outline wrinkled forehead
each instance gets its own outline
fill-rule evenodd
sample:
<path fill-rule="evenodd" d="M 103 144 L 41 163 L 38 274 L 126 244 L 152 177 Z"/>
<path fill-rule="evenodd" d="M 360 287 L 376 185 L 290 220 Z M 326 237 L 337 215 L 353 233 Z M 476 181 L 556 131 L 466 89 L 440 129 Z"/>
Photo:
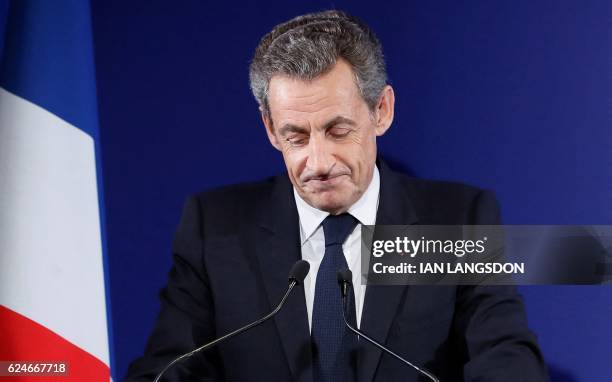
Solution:
<path fill-rule="evenodd" d="M 270 82 L 268 97 L 271 114 L 273 120 L 289 116 L 294 116 L 308 117 L 308 115 L 338 113 L 352 113 L 356 106 L 366 105 L 361 97 L 351 67 L 343 61 L 339 61 L 331 70 L 324 74 L 311 80 L 307 80 L 281 75 L 274 76 Z"/>

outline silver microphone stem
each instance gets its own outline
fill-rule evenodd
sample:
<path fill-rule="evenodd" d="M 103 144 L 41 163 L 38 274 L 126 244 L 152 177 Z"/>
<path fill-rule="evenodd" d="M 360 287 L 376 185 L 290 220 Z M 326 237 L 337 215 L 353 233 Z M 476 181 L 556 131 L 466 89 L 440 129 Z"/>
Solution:
<path fill-rule="evenodd" d="M 344 292 L 342 296 L 343 302 L 343 310 L 342 308 L 344 322 L 349 329 L 359 337 L 362 337 L 375 346 L 381 350 L 391 355 L 402 362 L 410 366 L 416 370 L 423 375 L 427 377 L 434 382 L 440 382 L 438 378 L 428 371 L 423 368 L 421 368 L 405 359 L 391 350 L 387 348 L 358 329 L 354 328 L 348 321 L 346 317 L 347 298 Z M 348 286 L 352 288 L 352 285 Z"/>

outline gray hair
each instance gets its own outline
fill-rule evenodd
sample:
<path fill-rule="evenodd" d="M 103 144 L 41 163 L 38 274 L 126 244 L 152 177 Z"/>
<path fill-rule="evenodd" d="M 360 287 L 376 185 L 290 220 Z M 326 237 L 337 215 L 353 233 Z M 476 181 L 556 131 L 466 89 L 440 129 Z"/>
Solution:
<path fill-rule="evenodd" d="M 381 44 L 369 27 L 356 18 L 338 10 L 331 10 L 299 16 L 277 26 L 262 38 L 256 50 L 250 68 L 250 87 L 264 115 L 269 115 L 268 93 L 270 80 L 275 75 L 282 75 L 307 80 L 311 80 L 329 71 L 340 58 L 348 62 L 352 67 L 356 83 L 362 97 L 372 111 L 374 110 L 380 95 L 387 82 L 387 77 Z"/>

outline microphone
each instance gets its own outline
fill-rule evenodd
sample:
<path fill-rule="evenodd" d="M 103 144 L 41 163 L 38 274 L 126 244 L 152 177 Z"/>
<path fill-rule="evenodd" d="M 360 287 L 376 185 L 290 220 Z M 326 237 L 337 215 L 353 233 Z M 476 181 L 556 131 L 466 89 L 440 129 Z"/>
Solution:
<path fill-rule="evenodd" d="M 352 285 L 352 272 L 348 269 L 338 270 L 337 276 L 341 291 L 343 303 L 343 316 L 345 324 L 349 329 L 359 337 L 362 337 L 375 346 L 399 360 L 405 364 L 413 368 L 423 375 L 427 377 L 434 382 L 440 382 L 438 378 L 428 371 L 415 365 L 368 336 L 360 330 L 352 326 L 348 321 L 346 317 L 347 301 L 347 297 L 349 289 Z"/>
<path fill-rule="evenodd" d="M 290 293 L 296 285 L 302 284 L 310 268 L 310 264 L 304 260 L 298 260 L 292 267 L 289 274 L 289 284 L 288 289 L 275 309 L 265 316 L 238 329 L 237 329 L 218 338 L 176 358 L 166 365 L 153 381 L 155 382 L 159 382 L 165 372 L 171 367 L 180 361 L 200 352 L 208 349 L 220 343 L 250 329 L 259 325 L 268 320 L 277 314 L 283 306 Z"/>

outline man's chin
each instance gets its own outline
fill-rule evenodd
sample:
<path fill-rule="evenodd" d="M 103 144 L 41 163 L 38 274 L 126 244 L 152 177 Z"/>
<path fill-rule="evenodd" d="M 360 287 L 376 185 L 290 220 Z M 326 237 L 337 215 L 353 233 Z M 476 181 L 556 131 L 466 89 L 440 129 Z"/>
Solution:
<path fill-rule="evenodd" d="M 320 210 L 328 212 L 332 214 L 337 214 L 342 213 L 347 211 L 350 206 L 350 201 L 346 200 L 346 197 L 341 197 L 333 195 L 322 195 L 320 194 L 308 200 L 305 199 L 310 205 Z"/>

